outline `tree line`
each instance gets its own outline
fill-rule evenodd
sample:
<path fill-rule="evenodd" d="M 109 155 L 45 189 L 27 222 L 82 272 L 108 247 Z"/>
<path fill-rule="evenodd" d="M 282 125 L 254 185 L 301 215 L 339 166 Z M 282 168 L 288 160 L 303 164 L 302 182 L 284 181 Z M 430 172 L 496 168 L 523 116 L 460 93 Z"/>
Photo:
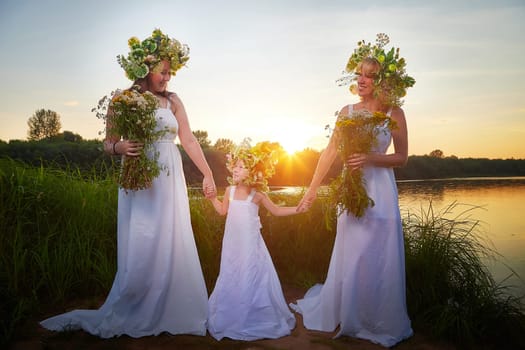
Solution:
<path fill-rule="evenodd" d="M 39 140 L 22 140 L 0 141 L 0 157 L 8 157 L 35 166 L 54 167 L 79 171 L 88 176 L 102 176 L 118 171 L 121 158 L 104 154 L 101 140 L 83 140 L 80 135 L 66 131 L 52 137 Z M 440 178 L 505 176 L 525 176 L 525 159 L 499 159 L 446 157 L 438 149 L 429 154 L 420 156 L 416 155 L 409 156 L 406 167 L 394 169 L 397 180 L 435 179 Z M 307 186 L 315 169 L 321 152 L 308 148 L 289 156 L 278 142 L 274 144 L 278 159 L 275 176 L 268 182 L 272 186 Z M 227 184 L 226 178 L 230 175 L 225 166 L 227 149 L 234 143 L 227 139 L 220 139 L 214 144 L 208 139 L 206 131 L 197 130 L 194 133 L 202 147 L 206 158 L 213 172 L 217 185 L 222 186 Z M 186 178 L 188 185 L 198 185 L 202 179 L 200 173 L 179 144 Z M 337 159 L 325 180 L 326 182 L 338 175 L 342 166 L 341 161 Z"/>
<path fill-rule="evenodd" d="M 120 158 L 104 154 L 101 140 L 84 140 L 80 135 L 70 131 L 60 132 L 61 127 L 60 116 L 52 110 L 38 109 L 28 120 L 28 136 L 27 141 L 22 140 L 0 141 L 0 157 L 8 157 L 35 166 L 57 167 L 81 172 L 87 176 L 105 176 L 109 173 L 115 173 L 120 167 Z M 409 156 L 407 166 L 394 169 L 397 180 L 406 180 L 467 177 L 513 176 L 525 176 L 525 160 L 515 159 L 460 158 L 453 156 L 446 157 L 441 150 L 437 149 L 427 155 L 419 156 L 415 155 Z M 278 142 L 272 142 L 278 160 L 275 175 L 269 181 L 270 186 L 307 186 L 316 167 L 321 152 L 308 148 L 289 156 Z M 231 139 L 219 138 L 213 145 L 206 131 L 197 130 L 193 132 L 204 152 L 206 158 L 214 174 L 216 183 L 220 186 L 226 185 L 229 174 L 225 166 L 226 154 L 234 143 Z M 186 180 L 189 185 L 196 185 L 201 182 L 202 176 L 180 145 Z M 338 158 L 325 178 L 326 183 L 339 174 L 343 163 Z"/>

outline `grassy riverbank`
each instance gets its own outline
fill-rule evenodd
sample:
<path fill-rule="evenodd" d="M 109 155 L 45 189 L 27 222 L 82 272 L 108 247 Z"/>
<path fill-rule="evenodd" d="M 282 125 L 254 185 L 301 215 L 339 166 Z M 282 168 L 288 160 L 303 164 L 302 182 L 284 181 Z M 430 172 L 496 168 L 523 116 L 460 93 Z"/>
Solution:
<path fill-rule="evenodd" d="M 1 345 L 8 344 L 26 320 L 37 318 L 51 311 L 61 312 L 72 300 L 105 297 L 111 285 L 116 268 L 116 218 L 117 190 L 110 178 L 93 176 L 86 177 L 77 172 L 28 167 L 10 160 L 0 160 L 0 319 Z M 525 312 L 520 299 L 511 296 L 504 287 L 498 286 L 480 260 L 493 255 L 475 218 L 476 208 L 453 205 L 436 213 L 430 204 L 418 213 L 403 213 L 405 233 L 408 308 L 415 330 L 467 347 L 483 344 L 486 348 L 503 340 L 516 347 L 524 346 Z M 327 227 L 324 217 L 327 203 L 321 197 L 308 213 L 287 217 L 273 217 L 261 210 L 263 234 L 282 282 L 303 289 L 325 278 L 335 233 Z M 196 193 L 191 198 L 191 212 L 196 241 L 207 286 L 211 292 L 218 273 L 224 218 L 216 215 L 210 204 Z M 280 204 L 296 204 L 300 195 L 273 194 L 273 199 Z"/>

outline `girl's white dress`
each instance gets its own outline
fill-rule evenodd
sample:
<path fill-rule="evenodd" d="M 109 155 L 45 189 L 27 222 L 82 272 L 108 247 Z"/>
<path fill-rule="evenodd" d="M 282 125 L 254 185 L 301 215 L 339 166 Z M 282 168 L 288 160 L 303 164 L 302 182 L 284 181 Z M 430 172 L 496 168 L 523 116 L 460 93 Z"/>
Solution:
<path fill-rule="evenodd" d="M 126 334 L 132 337 L 140 337 L 162 333 L 206 335 L 207 292 L 196 247 L 191 224 L 187 191 L 180 153 L 174 142 L 178 123 L 168 104 L 167 108 L 160 108 L 155 112 L 159 128 L 168 128 L 170 131 L 154 144 L 153 149 L 159 152 L 159 163 L 166 168 L 154 181 L 152 187 L 146 190 L 130 191 L 119 190 L 118 213 L 118 253 L 117 272 L 111 289 L 104 304 L 97 310 L 76 310 L 41 321 L 42 326 L 48 329 L 58 331 L 73 329 L 82 329 L 94 335 L 105 338 Z"/>
<path fill-rule="evenodd" d="M 295 326 L 295 318 L 288 307 L 283 295 L 280 282 L 271 258 L 260 231 L 261 227 L 258 212 L 259 206 L 251 201 L 255 193 L 254 189 L 246 200 L 234 200 L 235 186 L 231 186 L 229 207 L 225 225 L 225 230 L 222 247 L 220 271 L 215 287 L 209 299 L 209 307 L 208 330 L 213 337 L 219 340 L 225 337 L 240 340 L 253 340 L 265 338 L 277 338 L 288 335 Z"/>
<path fill-rule="evenodd" d="M 343 335 L 365 339 L 389 347 L 412 335 L 411 323 L 407 313 L 405 291 L 405 268 L 403 234 L 399 208 L 397 188 L 392 168 L 368 166 L 363 169 L 367 193 L 375 201 L 375 205 L 367 210 L 364 216 L 359 219 L 351 214 L 342 213 L 337 219 L 337 233 L 325 283 L 314 285 L 298 303 L 289 305 L 302 315 L 305 328 L 331 332 L 340 327 L 336 337 Z M 385 154 L 391 142 L 391 135 L 388 127 L 382 127 L 378 135 L 378 141 L 373 151 Z"/>

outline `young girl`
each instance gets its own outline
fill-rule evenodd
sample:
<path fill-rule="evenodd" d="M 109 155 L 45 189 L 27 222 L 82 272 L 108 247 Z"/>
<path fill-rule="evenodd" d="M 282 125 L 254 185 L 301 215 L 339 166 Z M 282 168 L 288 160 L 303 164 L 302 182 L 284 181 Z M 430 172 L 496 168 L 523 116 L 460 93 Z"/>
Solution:
<path fill-rule="evenodd" d="M 228 157 L 227 166 L 232 175 L 228 179 L 231 185 L 226 188 L 224 198 L 222 202 L 215 197 L 211 200 L 217 212 L 222 215 L 227 215 L 223 240 L 220 271 L 214 290 L 209 299 L 208 329 L 211 335 L 218 340 L 224 337 L 240 340 L 253 340 L 265 338 L 277 338 L 288 335 L 295 326 L 295 317 L 290 311 L 285 301 L 278 276 L 260 231 L 261 226 L 258 211 L 261 204 L 273 215 L 280 216 L 296 214 L 296 207 L 280 207 L 274 204 L 265 192 L 267 188 L 267 178 L 273 174 L 275 163 L 272 159 L 272 153 L 267 143 L 260 143 L 250 148 L 245 141 L 243 146 L 236 148 Z"/>

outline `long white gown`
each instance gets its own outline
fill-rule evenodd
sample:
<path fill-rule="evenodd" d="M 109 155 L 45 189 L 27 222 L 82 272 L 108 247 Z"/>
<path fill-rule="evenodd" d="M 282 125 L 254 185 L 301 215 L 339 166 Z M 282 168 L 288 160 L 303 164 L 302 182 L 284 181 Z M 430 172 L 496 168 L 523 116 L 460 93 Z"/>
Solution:
<path fill-rule="evenodd" d="M 104 304 L 97 310 L 76 310 L 52 317 L 41 322 L 42 327 L 56 331 L 75 329 L 82 329 L 94 335 L 105 338 L 123 335 L 134 337 L 157 335 L 161 333 L 205 335 L 207 315 L 207 292 L 196 247 L 191 224 L 187 191 L 180 153 L 174 142 L 178 124 L 168 104 L 168 108 L 159 108 L 156 113 L 159 128 L 167 127 L 170 131 L 154 144 L 154 149 L 159 152 L 159 164 L 167 168 L 154 180 L 152 187 L 146 190 L 130 191 L 119 190 L 118 213 L 118 253 L 117 272 L 111 289 Z"/>
<path fill-rule="evenodd" d="M 386 347 L 390 347 L 413 334 L 411 323 L 407 313 L 406 303 L 404 249 L 402 226 L 399 209 L 397 188 L 392 168 L 368 166 L 363 169 L 366 192 L 375 202 L 374 206 L 368 209 L 363 217 L 359 219 L 352 214 L 343 213 L 338 217 L 336 237 L 325 284 L 314 285 L 297 304 L 290 305 L 293 309 L 302 314 L 305 327 L 309 329 L 331 332 L 340 327 L 336 337 L 344 335 L 368 340 Z M 391 135 L 388 128 L 382 127 L 378 135 L 378 142 L 372 151 L 385 154 L 391 142 Z"/>
<path fill-rule="evenodd" d="M 215 339 L 219 340 L 225 337 L 233 339 L 246 341 L 267 338 L 277 338 L 288 335 L 295 326 L 295 318 L 284 298 L 280 282 L 271 258 L 260 231 L 261 227 L 258 211 L 260 206 L 252 202 L 255 190 L 244 200 L 234 200 L 235 185 L 231 187 L 230 199 L 223 240 L 221 256 L 220 271 L 215 287 L 209 299 L 209 309 L 208 330 Z"/>

